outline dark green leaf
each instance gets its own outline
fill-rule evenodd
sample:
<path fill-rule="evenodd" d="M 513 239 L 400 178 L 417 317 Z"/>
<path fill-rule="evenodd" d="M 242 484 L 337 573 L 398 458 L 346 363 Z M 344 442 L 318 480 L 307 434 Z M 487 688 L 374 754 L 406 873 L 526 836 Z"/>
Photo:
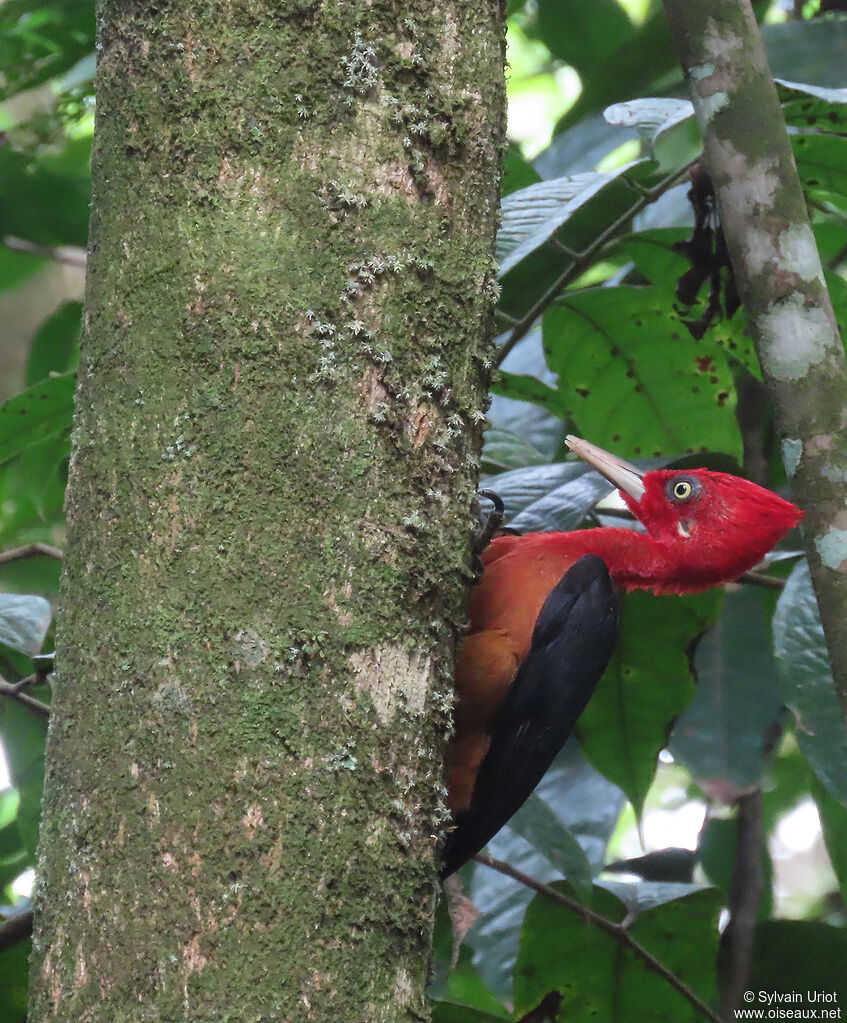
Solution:
<path fill-rule="evenodd" d="M 570 416 L 584 437 L 625 457 L 716 450 L 741 458 L 741 439 L 734 413 L 736 397 L 732 376 L 722 355 L 711 345 L 706 348 L 691 338 L 663 293 L 654 288 L 596 288 L 562 298 L 543 315 L 544 342 L 550 368 L 559 375 L 559 385 Z"/>
<path fill-rule="evenodd" d="M 589 762 L 624 791 L 639 816 L 654 776 L 658 754 L 665 746 L 672 724 L 694 695 L 688 652 L 693 642 L 716 619 L 721 603 L 721 593 L 714 590 L 706 593 L 683 597 L 658 597 L 637 591 L 623 595 L 618 639 L 608 668 L 577 726 L 580 744 Z"/>
<path fill-rule="evenodd" d="M 71 375 L 50 378 L 29 388 L 0 406 L 0 464 L 10 459 L 29 445 L 70 429 L 73 412 L 73 401 L 75 378 Z"/>
<path fill-rule="evenodd" d="M 46 265 L 46 260 L 24 253 L 18 252 L 0 245 L 0 292 L 16 287 Z"/>
<path fill-rule="evenodd" d="M 844 69 L 847 58 L 847 18 L 834 18 L 803 20 L 789 20 L 779 24 L 767 24 L 762 27 L 762 35 L 770 67 L 775 77 L 793 82 L 840 88 L 844 86 Z"/>
<path fill-rule="evenodd" d="M 573 886 L 580 898 L 588 897 L 591 889 L 592 873 L 591 866 L 582 847 L 541 797 L 533 793 L 508 823 L 511 831 L 525 840 L 557 869 Z"/>
<path fill-rule="evenodd" d="M 757 784 L 761 778 L 765 736 L 780 714 L 783 702 L 775 683 L 776 667 L 772 652 L 769 595 L 760 589 L 746 587 L 726 594 L 720 618 L 698 645 L 694 664 L 698 682 L 696 697 L 676 722 L 669 746 L 673 756 L 687 766 L 694 778 L 712 797 L 731 802 L 735 794 Z"/>
<path fill-rule="evenodd" d="M 847 809 L 830 795 L 829 791 L 815 777 L 812 782 L 811 791 L 818 808 L 824 839 L 834 871 L 839 882 L 842 897 L 847 903 Z"/>
<path fill-rule="evenodd" d="M 598 63 L 611 55 L 634 36 L 634 27 L 620 5 L 614 0 L 595 0 L 590 5 L 581 0 L 538 0 L 537 33 L 553 55 L 571 65 L 584 74 L 590 75 Z"/>
<path fill-rule="evenodd" d="M 797 739 L 800 747 L 817 776 L 835 799 L 847 807 L 847 740 L 840 703 L 835 689 L 816 601 L 812 588 L 807 562 L 803 560 L 795 566 L 780 597 L 773 620 L 774 642 L 778 667 L 778 678 L 783 699 L 795 715 Z"/>
<path fill-rule="evenodd" d="M 509 271 L 501 274 L 501 311 L 518 319 L 573 265 L 573 252 L 580 252 L 593 243 L 600 233 L 624 222 L 628 213 L 641 198 L 636 186 L 648 187 L 656 181 L 657 165 L 651 161 L 640 161 L 630 166 L 626 175 L 616 172 L 600 176 L 590 173 L 579 176 L 580 190 L 569 200 L 539 191 L 528 196 L 515 192 L 504 201 L 504 209 L 511 208 L 509 223 L 504 220 L 504 232 L 499 247 L 508 260 Z M 569 186 L 560 183 L 544 182 L 531 188 L 542 190 L 547 186 L 565 193 Z"/>
<path fill-rule="evenodd" d="M 84 246 L 87 238 L 90 194 L 90 177 L 88 169 L 91 141 L 88 137 L 70 141 L 61 152 L 34 156 L 5 147 L 0 147 L 0 236 L 13 235 L 31 241 L 50 245 L 63 244 Z"/>
<path fill-rule="evenodd" d="M 20 704 L 5 698 L 0 701 L 0 735 L 7 758 L 12 781 L 20 796 L 17 820 L 22 840 L 33 862 L 37 845 L 44 762 L 44 746 L 46 734 L 46 720 Z"/>
<path fill-rule="evenodd" d="M 0 1020 L 4 1023 L 26 1023 L 27 1013 L 28 981 L 28 968 L 31 942 L 23 939 L 0 952 Z"/>
<path fill-rule="evenodd" d="M 50 2 L 34 2 L 30 0 L 6 0 L 0 7 L 0 65 L 3 69 L 3 87 L 0 93 L 2 99 L 26 89 L 30 89 L 68 70 L 94 49 L 94 6 L 92 0 L 54 0 Z"/>
<path fill-rule="evenodd" d="M 540 177 L 529 162 L 523 158 L 518 148 L 514 145 L 510 145 L 506 152 L 504 160 L 503 177 L 501 192 L 503 197 L 538 182 Z"/>
<path fill-rule="evenodd" d="M 639 164 L 638 160 L 609 172 L 592 172 L 540 182 L 512 193 L 503 200 L 501 225 L 497 237 L 496 253 L 500 268 L 499 273 L 502 278 L 525 257 L 549 241 L 573 214 L 619 178 L 629 173 Z"/>
<path fill-rule="evenodd" d="M 52 617 L 52 612 L 49 602 L 40 596 L 0 593 L 0 642 L 19 652 L 32 656 L 40 651 Z"/>
<path fill-rule="evenodd" d="M 665 1023 L 669 1020 L 691 1021 L 702 1019 L 696 1011 L 666 980 L 656 974 L 631 949 L 599 927 L 540 894 L 534 898 L 525 916 L 515 980 L 515 1005 L 517 1014 L 531 1010 L 552 990 L 563 995 L 558 1018 L 577 1023 L 600 1020 L 604 1023 Z M 714 998 L 714 962 L 717 946 L 717 920 L 721 897 L 713 890 L 700 890 L 641 912 L 628 930 L 634 939 L 707 1002 Z M 590 908 L 617 923 L 625 914 L 624 905 L 609 892 L 595 886 Z M 551 887 L 573 898 L 573 892 L 562 882 Z"/>
<path fill-rule="evenodd" d="M 624 801 L 623 794 L 588 765 L 580 754 L 577 743 L 572 739 L 565 746 L 535 791 L 535 796 L 546 804 L 561 826 L 577 839 L 591 866 L 592 872 L 598 872 L 604 863 L 607 843 L 617 823 Z M 487 867 L 471 865 L 463 872 L 471 879 L 467 888 L 475 905 L 481 909 L 481 915 L 467 936 L 467 944 L 474 950 L 476 965 L 487 985 L 503 998 L 510 999 L 513 970 L 524 911 L 532 896 L 532 891 Z M 560 875 L 549 859 L 517 834 L 507 824 L 489 845 L 490 854 L 509 862 L 542 881 L 550 880 Z"/>
<path fill-rule="evenodd" d="M 797 994 L 804 1000 L 801 1004 L 780 1007 L 810 1010 L 847 1004 L 847 971 L 843 968 L 847 960 L 847 932 L 844 928 L 805 920 L 774 920 L 759 924 L 756 930 L 754 950 L 753 973 L 748 987 L 756 996 L 752 1004 L 758 1007 L 767 1005 L 766 996 L 775 992 Z M 836 1002 L 810 1004 L 805 993 L 817 991 L 836 996 Z"/>
<path fill-rule="evenodd" d="M 27 386 L 38 383 L 54 373 L 64 374 L 75 369 L 78 355 L 78 344 L 81 321 L 82 303 L 75 301 L 62 303 L 56 311 L 40 326 L 32 341 L 26 372 L 25 382 Z"/>
<path fill-rule="evenodd" d="M 547 462 L 545 455 L 523 438 L 505 430 L 491 428 L 485 431 L 482 455 L 482 468 L 485 473 L 497 473 L 527 466 L 543 464 Z"/>
<path fill-rule="evenodd" d="M 589 511 L 600 498 L 609 492 L 609 484 L 583 462 L 573 462 L 531 466 L 484 478 L 483 485 L 499 494 L 506 506 L 506 524 L 523 532 L 570 530 L 581 525 Z"/>

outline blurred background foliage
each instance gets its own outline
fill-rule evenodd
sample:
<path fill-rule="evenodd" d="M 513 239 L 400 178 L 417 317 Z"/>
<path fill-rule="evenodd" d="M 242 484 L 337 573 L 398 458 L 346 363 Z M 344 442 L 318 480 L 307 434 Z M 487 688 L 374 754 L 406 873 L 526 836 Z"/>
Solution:
<path fill-rule="evenodd" d="M 845 893 L 847 889 L 847 745 L 799 539 L 791 536 L 751 583 L 684 598 L 626 596 L 619 651 L 569 744 L 530 801 L 491 845 L 489 852 L 624 929 L 610 930 L 481 864 L 464 867 L 465 919 L 474 918 L 458 950 L 443 907 L 437 930 L 433 1012 L 436 1023 L 499 1020 L 675 1021 L 704 1018 L 720 1001 L 721 978 L 739 954 L 727 937 L 726 918 L 739 909 L 732 878 L 753 859 L 763 881 L 749 987 L 769 991 L 823 990 L 847 1001 Z M 502 292 L 497 315 L 499 356 L 483 456 L 484 484 L 503 495 L 511 524 L 520 529 L 571 529 L 623 520 L 606 483 L 565 454 L 563 436 L 573 431 L 646 467 L 703 465 L 740 473 L 787 492 L 766 395 L 720 247 L 707 189 L 698 191 L 698 230 L 689 193 L 701 148 L 658 1 L 646 0 L 509 0 L 509 136 L 498 252 Z M 0 598 L 0 734 L 6 759 L 0 769 L 0 921 L 25 916 L 34 868 L 52 644 L 50 609 L 57 598 L 74 379 L 81 317 L 93 123 L 94 25 L 92 0 L 6 0 L 0 6 Z M 842 334 L 847 306 L 847 18 L 837 2 L 754 3 L 781 96 Z M 27 942 L 0 942 L 0 1023 L 25 1019 Z M 751 845 L 742 821 L 752 816 L 763 837 Z M 663 975 L 621 936 L 621 931 L 663 966 Z"/>

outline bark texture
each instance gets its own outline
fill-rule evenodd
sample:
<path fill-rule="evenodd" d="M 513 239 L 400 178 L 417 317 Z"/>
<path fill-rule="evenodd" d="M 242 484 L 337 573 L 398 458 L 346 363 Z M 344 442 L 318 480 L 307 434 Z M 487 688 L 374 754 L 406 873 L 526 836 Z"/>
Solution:
<path fill-rule="evenodd" d="M 169 0 L 157 3 L 99 3 L 98 114 L 89 274 L 68 507 L 69 527 L 39 870 L 31 1020 L 407 1021 L 427 1018 L 424 998 L 442 799 L 441 755 L 452 701 L 452 650 L 469 578 L 469 538 L 486 375 L 503 114 L 503 26 L 499 0 L 350 4 L 335 0 Z"/>
<path fill-rule="evenodd" d="M 705 152 L 740 293 L 747 312 L 767 386 L 774 405 L 786 469 L 806 514 L 804 525 L 807 552 L 837 687 L 847 713 L 847 363 L 824 278 L 776 91 L 749 0 L 663 0 L 674 45 L 687 80 L 704 137 Z"/>

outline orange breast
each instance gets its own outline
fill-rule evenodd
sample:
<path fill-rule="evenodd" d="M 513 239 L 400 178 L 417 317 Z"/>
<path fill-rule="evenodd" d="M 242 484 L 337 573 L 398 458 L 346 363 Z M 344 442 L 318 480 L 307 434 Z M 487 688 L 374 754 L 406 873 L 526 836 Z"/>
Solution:
<path fill-rule="evenodd" d="M 548 544 L 531 537 L 505 536 L 493 541 L 483 555 L 484 573 L 471 594 L 469 632 L 462 645 L 456 672 L 455 732 L 447 751 L 448 805 L 453 813 L 468 808 L 477 771 L 488 748 L 490 732 L 496 715 L 521 663 L 528 652 L 535 623 L 544 601 L 564 573 L 578 557 L 551 551 Z"/>

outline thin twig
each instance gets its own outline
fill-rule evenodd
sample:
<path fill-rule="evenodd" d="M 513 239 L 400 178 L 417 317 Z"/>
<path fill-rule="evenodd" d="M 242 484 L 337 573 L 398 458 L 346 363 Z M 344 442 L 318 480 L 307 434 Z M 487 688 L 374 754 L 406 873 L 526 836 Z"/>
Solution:
<path fill-rule="evenodd" d="M 0 565 L 26 558 L 42 555 L 50 557 L 58 560 L 63 560 L 63 551 L 56 547 L 40 542 L 30 544 L 10 549 L 0 553 Z"/>
<path fill-rule="evenodd" d="M 720 1017 L 688 987 L 685 983 L 631 936 L 624 925 L 609 919 L 513 867 L 507 863 L 482 854 L 476 854 L 475 861 L 489 867 L 535 891 L 604 931 L 630 950 L 645 963 L 647 967 L 660 976 L 696 1009 L 705 1018 L 714 1023 L 721 1023 Z"/>
<path fill-rule="evenodd" d="M 736 582 L 773 589 L 782 590 L 785 588 L 786 580 L 782 578 L 752 571 L 749 571 L 739 576 Z"/>
<path fill-rule="evenodd" d="M 28 678 L 18 683 L 11 683 L 0 677 L 0 695 L 4 695 L 20 703 L 41 716 L 49 718 L 51 714 L 51 709 L 49 705 L 22 691 L 24 684 L 29 684 L 32 679 Z"/>
<path fill-rule="evenodd" d="M 87 259 L 85 250 L 76 246 L 52 246 L 36 243 L 13 236 L 7 236 L 2 239 L 3 246 L 11 250 L 20 252 L 40 258 L 50 259 L 54 261 L 85 270 Z"/>
<path fill-rule="evenodd" d="M 537 318 L 558 295 L 561 291 L 594 262 L 602 250 L 631 219 L 663 194 L 688 172 L 690 164 L 669 175 L 653 188 L 645 192 L 619 217 L 601 233 L 594 240 L 585 250 L 575 256 L 571 264 L 537 301 L 526 314 L 519 319 L 506 340 L 497 353 L 497 365 L 501 365 L 503 361 L 516 344 L 528 333 Z"/>
<path fill-rule="evenodd" d="M 10 917 L 0 924 L 0 952 L 14 944 L 31 936 L 33 929 L 33 911 L 29 910 Z"/>

